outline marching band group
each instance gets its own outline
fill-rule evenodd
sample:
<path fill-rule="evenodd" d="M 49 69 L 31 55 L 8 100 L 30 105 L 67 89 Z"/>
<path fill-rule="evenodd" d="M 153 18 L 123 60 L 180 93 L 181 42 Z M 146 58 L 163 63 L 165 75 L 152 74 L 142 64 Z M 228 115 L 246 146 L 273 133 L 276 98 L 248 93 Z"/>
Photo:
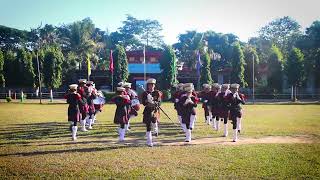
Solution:
<path fill-rule="evenodd" d="M 205 118 L 205 123 L 212 126 L 214 130 L 218 131 L 220 127 L 220 121 L 224 122 L 224 137 L 228 137 L 228 119 L 231 120 L 233 127 L 233 142 L 238 141 L 238 134 L 241 130 L 241 125 L 242 111 L 241 104 L 245 104 L 244 95 L 239 92 L 239 84 L 224 84 L 220 85 L 215 82 L 212 86 L 204 83 L 202 92 L 196 93 L 193 83 L 179 83 L 176 87 L 176 91 L 172 98 L 177 115 L 178 120 L 185 135 L 185 142 L 191 142 L 192 136 L 192 130 L 194 129 L 197 116 L 197 105 L 200 101 L 204 110 Z M 130 119 L 136 117 L 140 108 L 140 101 L 145 107 L 143 113 L 143 122 L 146 128 L 146 142 L 148 146 L 153 147 L 152 135 L 158 136 L 159 130 L 158 124 L 160 119 L 161 101 L 163 96 L 161 91 L 155 89 L 156 83 L 156 79 L 151 78 L 147 80 L 146 87 L 140 98 L 136 92 L 131 87 L 131 83 L 125 82 L 120 82 L 116 88 L 116 95 L 110 100 L 117 105 L 114 117 L 114 123 L 119 125 L 118 132 L 120 142 L 124 142 L 126 133 L 130 128 Z M 80 122 L 81 126 L 81 131 L 86 131 L 90 130 L 95 122 L 97 113 L 101 112 L 102 107 L 105 102 L 103 95 L 101 91 L 97 91 L 93 82 L 80 79 L 78 84 L 71 84 L 68 91 L 64 97 L 69 105 L 68 110 L 68 119 L 73 140 L 77 139 L 76 135 L 78 130 L 77 123 Z"/>

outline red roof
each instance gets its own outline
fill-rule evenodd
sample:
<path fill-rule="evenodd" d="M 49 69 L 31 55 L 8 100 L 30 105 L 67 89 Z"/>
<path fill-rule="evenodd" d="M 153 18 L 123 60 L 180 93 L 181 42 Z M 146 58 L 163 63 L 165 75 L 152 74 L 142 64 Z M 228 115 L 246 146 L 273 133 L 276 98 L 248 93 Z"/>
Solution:
<path fill-rule="evenodd" d="M 143 50 L 137 50 L 135 51 L 127 51 L 126 53 L 127 57 L 134 57 L 138 59 L 138 58 L 143 57 Z M 158 59 L 162 56 L 162 53 L 158 51 L 150 51 L 146 50 L 146 58 L 154 57 Z"/>

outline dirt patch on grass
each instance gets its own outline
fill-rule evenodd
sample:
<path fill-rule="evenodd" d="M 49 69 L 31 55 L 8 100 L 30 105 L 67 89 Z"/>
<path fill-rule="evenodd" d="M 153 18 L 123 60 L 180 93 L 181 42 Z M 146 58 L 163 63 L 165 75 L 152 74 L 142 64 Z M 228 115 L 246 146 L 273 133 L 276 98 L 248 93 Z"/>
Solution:
<path fill-rule="evenodd" d="M 158 141 L 158 144 L 161 145 L 167 146 L 174 145 L 184 145 L 188 144 L 195 145 L 201 145 L 208 144 L 215 145 L 213 144 L 220 145 L 232 145 L 253 144 L 282 144 L 303 143 L 318 143 L 315 139 L 309 136 L 266 136 L 268 137 L 254 138 L 240 137 L 237 142 L 232 142 L 232 137 L 226 137 L 206 138 L 196 138 L 192 140 L 193 141 L 189 143 L 183 142 L 166 142 Z"/>

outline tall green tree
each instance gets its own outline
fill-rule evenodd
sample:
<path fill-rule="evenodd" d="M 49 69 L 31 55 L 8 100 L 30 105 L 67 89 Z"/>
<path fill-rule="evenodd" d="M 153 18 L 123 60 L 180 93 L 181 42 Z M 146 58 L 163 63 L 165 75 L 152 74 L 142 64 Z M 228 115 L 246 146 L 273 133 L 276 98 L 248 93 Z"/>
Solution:
<path fill-rule="evenodd" d="M 284 17 L 276 19 L 272 21 L 265 26 L 261 28 L 259 32 L 259 36 L 264 39 L 267 40 L 271 41 L 271 43 L 276 45 L 285 55 L 286 58 L 289 51 L 295 44 L 295 43 L 301 35 L 302 33 L 300 30 L 300 26 L 298 22 L 292 18 L 288 16 L 284 16 Z"/>
<path fill-rule="evenodd" d="M 17 82 L 21 79 L 21 74 L 19 68 L 19 64 L 17 60 L 13 51 L 9 50 L 4 53 L 5 60 L 4 61 L 4 74 L 6 82 L 6 87 L 16 87 L 21 83 Z"/>
<path fill-rule="evenodd" d="M 259 58 L 258 54 L 255 48 L 251 46 L 245 46 L 244 49 L 244 54 L 245 64 L 244 68 L 245 70 L 244 74 L 246 83 L 247 81 L 248 87 L 252 87 L 253 75 L 253 64 L 254 66 L 254 74 L 255 76 L 254 83 L 257 83 L 258 72 Z"/>
<path fill-rule="evenodd" d="M 271 49 L 270 50 L 270 54 L 268 60 L 268 70 L 269 68 L 268 75 L 268 80 L 267 78 L 268 83 L 268 87 L 269 87 L 274 90 L 278 91 L 278 92 L 282 90 L 283 79 L 284 61 L 283 54 L 282 54 L 280 49 L 275 45 L 272 45 Z"/>
<path fill-rule="evenodd" d="M 64 60 L 64 57 L 62 53 L 60 48 L 56 46 L 50 46 L 46 48 L 45 53 L 44 59 L 45 61 L 43 68 L 44 78 L 44 84 L 49 88 L 59 88 L 62 83 L 62 64 Z"/>
<path fill-rule="evenodd" d="M 19 63 L 17 69 L 20 74 L 23 78 L 19 78 L 19 85 L 23 87 L 34 87 L 35 85 L 35 76 L 32 59 L 32 54 L 24 49 L 20 49 L 17 54 L 17 62 Z"/>
<path fill-rule="evenodd" d="M 159 61 L 160 61 L 160 67 L 162 70 L 161 77 L 161 81 L 160 81 L 162 89 L 167 90 L 171 88 L 172 86 L 173 85 L 177 83 L 177 61 L 173 48 L 170 46 L 165 46 L 164 51 Z"/>
<path fill-rule="evenodd" d="M 77 78 L 76 80 L 77 61 L 77 57 L 74 52 L 70 51 L 64 59 L 62 63 L 62 82 L 64 84 L 69 84 L 73 82 L 76 82 Z"/>
<path fill-rule="evenodd" d="M 126 20 L 122 22 L 123 26 L 119 28 L 120 34 L 120 40 L 118 43 L 122 44 L 125 47 L 129 49 L 140 49 L 145 45 L 149 48 L 148 46 L 158 48 L 162 47 L 163 43 L 163 36 L 160 34 L 162 30 L 162 25 L 156 20 L 147 19 L 143 20 L 140 20 L 128 14 Z"/>
<path fill-rule="evenodd" d="M 210 68 L 211 60 L 208 52 L 205 52 L 202 56 L 202 64 L 200 74 L 200 84 L 212 84 L 213 81 L 211 75 Z"/>
<path fill-rule="evenodd" d="M 292 86 L 296 87 L 297 86 L 301 86 L 303 81 L 305 77 L 304 68 L 304 56 L 300 49 L 296 48 L 293 48 L 289 55 L 288 59 L 286 62 L 285 71 L 288 78 L 288 83 Z"/>
<path fill-rule="evenodd" d="M 126 53 L 124 47 L 120 45 L 117 45 L 117 47 L 115 51 L 113 52 L 114 68 L 114 88 L 119 82 L 123 81 L 127 81 L 129 76 L 128 67 L 128 63 Z"/>
<path fill-rule="evenodd" d="M 0 49 L 0 87 L 5 87 L 5 83 L 4 70 L 4 58 L 3 53 Z"/>
<path fill-rule="evenodd" d="M 232 60 L 231 61 L 232 69 L 230 77 L 231 83 L 236 83 L 240 84 L 241 87 L 246 87 L 247 85 L 247 84 L 244 77 L 244 64 L 245 64 L 243 52 L 241 48 L 240 43 L 236 42 L 233 46 Z"/>

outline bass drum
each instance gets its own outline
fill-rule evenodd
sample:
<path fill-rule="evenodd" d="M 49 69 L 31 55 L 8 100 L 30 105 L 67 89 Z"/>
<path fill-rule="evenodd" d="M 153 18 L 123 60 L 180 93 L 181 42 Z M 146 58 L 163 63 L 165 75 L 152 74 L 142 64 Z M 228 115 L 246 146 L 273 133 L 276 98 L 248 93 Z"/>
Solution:
<path fill-rule="evenodd" d="M 100 105 L 101 104 L 105 104 L 105 99 L 101 97 L 98 97 L 93 100 L 93 104 Z"/>
<path fill-rule="evenodd" d="M 131 102 L 131 107 L 137 111 L 141 110 L 140 109 L 140 103 L 138 99 L 132 99 Z"/>

